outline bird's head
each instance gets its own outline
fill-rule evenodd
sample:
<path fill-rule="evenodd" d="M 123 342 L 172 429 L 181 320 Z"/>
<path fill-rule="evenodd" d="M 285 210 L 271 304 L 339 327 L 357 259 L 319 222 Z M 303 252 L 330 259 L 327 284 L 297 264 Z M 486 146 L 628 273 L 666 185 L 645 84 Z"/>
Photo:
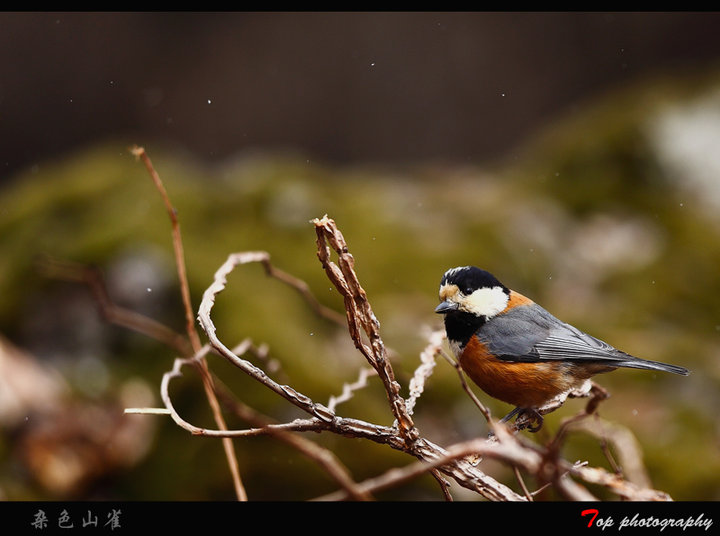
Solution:
<path fill-rule="evenodd" d="M 445 272 L 441 280 L 439 292 L 440 304 L 436 307 L 435 312 L 441 314 L 468 313 L 488 320 L 504 310 L 508 303 L 511 291 L 489 272 L 473 266 L 465 266 L 453 268 Z"/>

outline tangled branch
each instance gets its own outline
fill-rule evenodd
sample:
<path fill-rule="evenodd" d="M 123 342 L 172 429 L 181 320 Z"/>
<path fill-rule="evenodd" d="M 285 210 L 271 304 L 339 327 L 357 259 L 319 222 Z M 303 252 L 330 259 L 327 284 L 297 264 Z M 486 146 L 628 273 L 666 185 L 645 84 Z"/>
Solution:
<path fill-rule="evenodd" d="M 439 330 L 430 332 L 404 399 L 380 331 L 380 326 L 356 272 L 355 261 L 335 221 L 326 216 L 314 220 L 318 258 L 328 278 L 344 299 L 345 317 L 320 304 L 306 283 L 272 265 L 270 254 L 259 250 L 231 254 L 216 272 L 212 282 L 204 292 L 196 317 L 209 342 L 202 346 L 192 318 L 178 219 L 160 179 L 143 148 L 134 148 L 133 153 L 143 161 L 162 197 L 172 223 L 173 241 L 187 323 L 184 337 L 151 320 L 113 306 L 94 272 L 57 262 L 47 264 L 56 276 L 83 281 L 92 287 L 106 319 L 152 336 L 174 348 L 180 355 L 162 378 L 160 389 L 164 409 L 127 409 L 139 413 L 168 413 L 177 425 L 193 435 L 222 438 L 238 499 L 247 498 L 240 478 L 232 438 L 268 435 L 291 446 L 316 464 L 331 477 L 339 489 L 319 500 L 370 499 L 373 494 L 430 473 L 436 478 L 446 499 L 452 499 L 446 478 L 490 501 L 528 501 L 550 485 L 566 500 L 597 500 L 582 483 L 591 484 L 627 500 L 670 500 L 666 493 L 649 488 L 645 479 L 626 479 L 619 469 L 614 472 L 564 460 L 561 454 L 566 435 L 579 428 L 599 435 L 605 444 L 628 445 L 627 435 L 616 429 L 598 432 L 588 418 L 607 395 L 599 386 L 590 383 L 585 391 L 568 395 L 590 397 L 582 412 L 562 422 L 557 433 L 545 445 L 530 441 L 517 431 L 524 425 L 520 415 L 512 428 L 496 421 L 467 385 L 461 367 L 443 351 L 444 333 Z M 355 382 L 343 385 L 341 395 L 330 397 L 327 405 L 318 402 L 290 385 L 276 381 L 266 372 L 266 353 L 246 338 L 230 349 L 218 336 L 211 315 L 217 295 L 226 288 L 228 275 L 238 267 L 259 262 L 268 276 L 294 289 L 318 316 L 348 329 L 351 340 L 370 367 L 361 367 Z M 456 366 L 462 386 L 486 419 L 492 435 L 447 446 L 440 446 L 423 437 L 412 416 L 440 357 Z M 361 482 L 355 482 L 350 472 L 332 452 L 299 434 L 308 431 L 328 433 L 368 440 L 408 454 L 414 461 Z M 210 353 L 217 354 L 306 416 L 287 422 L 278 422 L 237 399 L 211 371 L 205 358 Z M 199 427 L 182 417 L 171 400 L 171 382 L 181 376 L 185 366 L 199 373 L 218 428 Z M 337 407 L 367 385 L 371 376 L 381 380 L 394 422 L 389 426 L 340 415 Z M 485 459 L 495 460 L 511 468 L 520 480 L 520 493 L 481 470 Z M 632 449 L 624 449 L 624 465 L 633 468 L 633 475 L 642 474 L 642 465 Z M 228 430 L 222 411 L 231 411 L 249 425 L 245 428 Z M 533 477 L 540 486 L 534 491 L 528 490 L 522 475 Z M 564 403 L 564 398 L 541 410 L 551 412 Z"/>
<path fill-rule="evenodd" d="M 177 362 L 174 370 L 163 378 L 163 399 L 178 423 L 192 433 L 220 437 L 239 437 L 296 432 L 331 432 L 351 437 L 367 439 L 407 453 L 419 460 L 401 469 L 395 469 L 383 475 L 322 498 L 326 499 L 360 497 L 397 485 L 419 475 L 432 471 L 448 476 L 460 485 L 488 499 L 522 501 L 532 498 L 526 494 L 520 494 L 481 471 L 477 459 L 492 458 L 553 485 L 566 499 L 593 500 L 593 496 L 570 477 L 602 485 L 625 498 L 668 499 L 665 494 L 639 487 L 601 469 L 587 467 L 561 460 L 559 452 L 563 437 L 572 423 L 592 413 L 605 393 L 596 386 L 590 391 L 575 396 L 592 395 L 585 411 L 569 421 L 546 447 L 527 442 L 509 429 L 490 420 L 495 432 L 493 436 L 443 448 L 422 437 L 411 417 L 416 402 L 423 392 L 426 380 L 431 376 L 436 357 L 442 354 L 442 332 L 431 332 L 428 344 L 421 354 L 421 361 L 410 383 L 410 394 L 407 400 L 403 398 L 379 330 L 379 324 L 354 269 L 354 260 L 341 233 L 333 220 L 324 217 L 313 221 L 317 236 L 317 255 L 329 279 L 343 296 L 349 333 L 356 347 L 382 381 L 395 422 L 391 427 L 341 416 L 336 413 L 338 399 L 332 398 L 328 406 L 320 404 L 289 386 L 279 384 L 242 356 L 248 347 L 245 343 L 230 351 L 218 338 L 210 316 L 216 295 L 225 288 L 228 274 L 238 266 L 253 262 L 271 266 L 267 252 L 249 252 L 232 254 L 216 273 L 213 282 L 205 292 L 198 314 L 199 323 L 210 339 L 211 348 L 266 387 L 307 413 L 308 417 L 285 423 L 271 423 L 242 430 L 225 431 L 194 427 L 181 420 L 172 406 L 168 391 L 169 380 L 179 374 L 179 368 L 186 362 Z M 358 382 L 343 389 L 343 400 L 365 384 L 367 372 L 361 372 Z M 337 256 L 337 262 L 330 259 L 333 251 Z M 311 304 L 315 299 L 305 294 Z M 545 413 L 556 408 L 547 407 Z"/>

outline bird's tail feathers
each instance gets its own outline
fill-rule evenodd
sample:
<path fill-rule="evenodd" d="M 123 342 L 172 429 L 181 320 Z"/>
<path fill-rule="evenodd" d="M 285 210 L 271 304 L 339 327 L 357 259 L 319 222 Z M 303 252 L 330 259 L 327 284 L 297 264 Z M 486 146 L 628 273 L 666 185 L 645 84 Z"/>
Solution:
<path fill-rule="evenodd" d="M 637 358 L 629 360 L 622 361 L 619 366 L 630 368 L 652 370 L 656 370 L 687 376 L 690 372 L 688 369 L 680 366 L 654 361 Z"/>

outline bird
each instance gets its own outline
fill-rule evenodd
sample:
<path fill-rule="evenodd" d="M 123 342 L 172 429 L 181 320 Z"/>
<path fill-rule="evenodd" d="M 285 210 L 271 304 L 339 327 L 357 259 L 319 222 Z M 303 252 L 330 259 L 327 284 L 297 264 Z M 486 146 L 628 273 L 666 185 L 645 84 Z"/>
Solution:
<path fill-rule="evenodd" d="M 488 271 L 474 266 L 460 266 L 446 271 L 441 278 L 439 293 L 440 304 L 434 309 L 436 313 L 444 315 L 444 324 L 448 343 L 461 368 L 478 387 L 492 397 L 516 407 L 500 421 L 505 422 L 522 413 L 526 413 L 539 423 L 529 431 L 537 431 L 542 425 L 542 418 L 538 410 L 556 398 L 581 387 L 593 376 L 620 368 L 655 370 L 686 376 L 691 372 L 685 367 L 639 358 L 619 350 L 607 343 L 586 333 L 554 316 L 544 308 L 529 298 L 507 287 Z"/>

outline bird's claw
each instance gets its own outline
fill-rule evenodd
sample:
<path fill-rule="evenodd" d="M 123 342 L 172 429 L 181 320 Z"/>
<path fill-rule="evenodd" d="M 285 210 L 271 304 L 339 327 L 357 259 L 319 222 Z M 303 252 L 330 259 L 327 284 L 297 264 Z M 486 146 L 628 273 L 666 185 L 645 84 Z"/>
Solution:
<path fill-rule="evenodd" d="M 536 433 L 542 428 L 544 420 L 540 412 L 534 408 L 523 408 L 517 407 L 503 418 L 501 422 L 505 423 L 517 415 L 514 424 L 515 429 L 519 431 L 527 429 L 529 432 Z"/>
<path fill-rule="evenodd" d="M 534 433 L 538 432 L 543 427 L 544 420 L 541 414 L 536 409 L 526 409 L 516 420 L 516 425 L 519 429 L 523 429 L 526 427 L 529 432 Z M 520 419 L 521 423 L 517 423 Z M 527 421 L 527 424 L 524 422 Z"/>

